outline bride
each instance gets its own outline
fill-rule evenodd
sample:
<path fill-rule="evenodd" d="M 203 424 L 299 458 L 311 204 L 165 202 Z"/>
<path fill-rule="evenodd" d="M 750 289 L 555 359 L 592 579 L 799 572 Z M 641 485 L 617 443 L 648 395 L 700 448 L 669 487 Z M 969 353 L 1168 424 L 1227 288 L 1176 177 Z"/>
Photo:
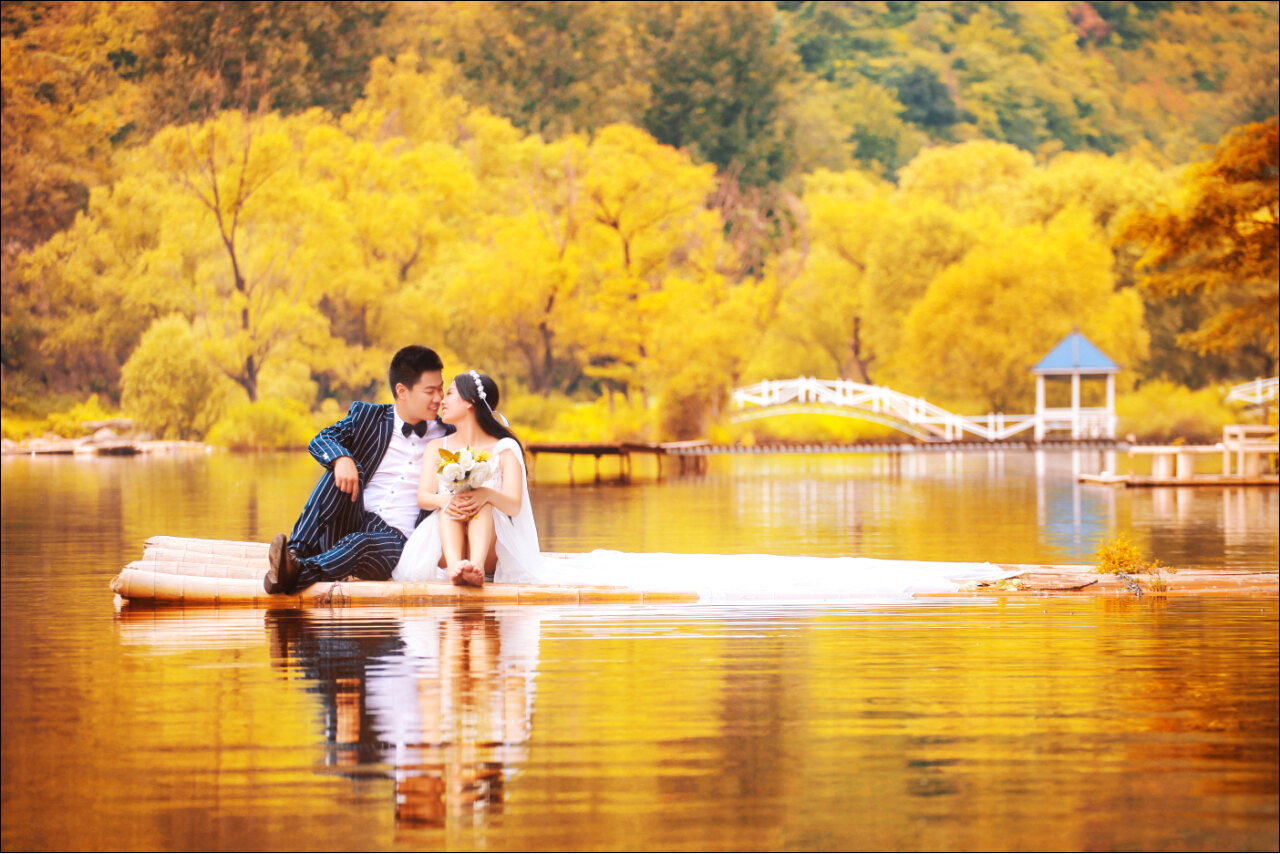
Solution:
<path fill-rule="evenodd" d="M 454 377 L 440 409 L 441 420 L 458 428 L 452 435 L 430 442 L 424 452 L 418 499 L 420 508 L 437 511 L 414 530 L 391 577 L 396 581 L 448 581 L 460 585 L 483 586 L 487 575 L 497 582 L 535 582 L 541 559 L 538 536 L 529 501 L 523 448 L 510 429 L 497 418 L 499 391 L 495 381 L 474 371 Z M 436 470 L 441 448 L 455 453 L 465 448 L 489 452 L 499 463 L 483 487 L 452 495 L 439 480 Z"/>

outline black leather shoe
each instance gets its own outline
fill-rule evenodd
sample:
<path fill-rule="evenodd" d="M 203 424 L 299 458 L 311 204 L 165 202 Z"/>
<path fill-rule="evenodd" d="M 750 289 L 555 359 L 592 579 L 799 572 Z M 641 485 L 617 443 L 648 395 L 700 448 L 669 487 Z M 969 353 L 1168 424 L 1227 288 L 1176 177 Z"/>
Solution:
<path fill-rule="evenodd" d="M 288 549 L 288 537 L 281 532 L 273 538 L 269 550 L 269 559 L 270 567 L 264 579 L 264 589 L 268 594 L 281 593 L 291 593 L 297 580 L 300 568 Z"/>

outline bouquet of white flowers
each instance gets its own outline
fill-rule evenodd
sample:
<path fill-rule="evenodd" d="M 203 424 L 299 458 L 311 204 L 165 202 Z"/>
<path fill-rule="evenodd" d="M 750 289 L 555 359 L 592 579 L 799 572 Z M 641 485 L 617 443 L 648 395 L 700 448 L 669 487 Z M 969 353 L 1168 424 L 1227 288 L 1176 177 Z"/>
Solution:
<path fill-rule="evenodd" d="M 454 453 L 442 448 L 439 451 L 441 459 L 436 468 L 439 480 L 449 492 L 455 494 L 481 487 L 496 470 L 497 463 L 489 452 L 476 450 L 468 447 Z"/>

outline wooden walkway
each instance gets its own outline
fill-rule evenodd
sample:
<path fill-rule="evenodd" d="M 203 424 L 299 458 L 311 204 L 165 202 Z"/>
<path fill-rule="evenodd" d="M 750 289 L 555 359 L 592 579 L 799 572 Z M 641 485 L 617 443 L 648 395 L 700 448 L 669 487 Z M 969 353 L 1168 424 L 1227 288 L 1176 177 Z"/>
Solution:
<path fill-rule="evenodd" d="M 145 440 L 109 439 L 97 440 L 88 437 L 79 439 L 36 439 L 0 448 L 2 456 L 83 456 L 87 455 L 106 456 L 132 456 L 144 454 L 189 453 L 210 453 L 215 449 L 201 442 L 174 440 Z"/>
<path fill-rule="evenodd" d="M 530 463 L 530 481 L 535 479 L 539 455 L 568 456 L 569 483 L 574 483 L 573 461 L 580 456 L 594 457 L 595 463 L 594 480 L 601 483 L 600 464 L 601 457 L 620 457 L 618 481 L 625 483 L 632 481 L 631 455 L 650 455 L 656 460 L 659 479 L 666 474 L 682 475 L 705 473 L 709 456 L 741 456 L 783 454 L 886 454 L 898 456 L 920 453 L 938 453 L 1092 449 L 1111 450 L 1128 448 L 1127 444 L 1108 439 L 1082 439 L 1037 442 L 1023 441 L 931 443 L 885 442 L 842 444 L 808 443 L 757 445 L 716 445 L 704 440 L 653 444 L 649 443 L 529 443 L 526 448 Z"/>
<path fill-rule="evenodd" d="M 1110 473 L 1078 475 L 1078 482 L 1127 487 L 1186 486 L 1280 486 L 1280 476 L 1263 470 L 1269 467 L 1274 473 L 1275 465 L 1265 462 L 1280 455 L 1280 445 L 1275 436 L 1276 428 L 1266 425 L 1226 425 L 1222 442 L 1212 445 L 1133 445 L 1128 447 L 1128 457 L 1140 455 L 1152 457 L 1152 470 L 1149 476 Z M 1196 474 L 1195 457 L 1204 455 L 1222 458 L 1221 474 Z"/>
<path fill-rule="evenodd" d="M 570 484 L 574 483 L 574 460 L 579 456 L 592 456 L 595 462 L 594 482 L 601 483 L 600 460 L 606 456 L 619 457 L 619 482 L 630 482 L 633 476 L 632 455 L 650 455 L 656 461 L 659 480 L 663 475 L 663 459 L 668 456 L 677 456 L 676 468 L 679 475 L 705 471 L 705 463 L 689 459 L 687 450 L 707 443 L 699 441 L 654 444 L 645 443 L 530 443 L 525 449 L 529 459 L 529 478 L 532 482 L 536 476 L 538 455 L 559 455 L 568 457 L 568 472 Z"/>

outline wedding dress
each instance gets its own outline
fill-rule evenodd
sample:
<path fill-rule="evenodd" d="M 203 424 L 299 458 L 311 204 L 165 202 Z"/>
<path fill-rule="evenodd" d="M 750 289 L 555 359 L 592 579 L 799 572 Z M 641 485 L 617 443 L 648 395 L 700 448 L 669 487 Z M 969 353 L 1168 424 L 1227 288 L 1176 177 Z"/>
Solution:
<path fill-rule="evenodd" d="M 542 584 L 585 584 L 626 587 L 646 591 L 685 591 L 698 593 L 701 603 L 732 602 L 808 603 L 901 601 L 919 593 L 955 593 L 974 581 L 993 581 L 1018 574 L 986 563 L 969 563 L 893 560 L 859 557 L 823 557 L 759 554 L 628 553 L 600 550 L 563 559 L 545 558 L 536 574 Z"/>
<path fill-rule="evenodd" d="M 647 591 L 685 591 L 698 593 L 701 602 L 809 602 L 898 600 L 919 593 L 954 593 L 972 581 L 993 581 L 1017 574 L 986 563 L 887 560 L 861 557 L 823 557 L 746 554 L 627 553 L 603 550 L 561 558 L 543 557 L 530 502 L 523 456 L 516 442 L 504 438 L 494 448 L 495 458 L 504 450 L 512 451 L 521 465 L 522 501 L 520 513 L 513 518 L 493 509 L 498 560 L 494 580 L 500 583 L 615 586 Z M 412 534 L 391 579 L 398 581 L 447 581 L 447 571 L 437 566 L 442 555 L 438 515 L 432 514 Z M 500 465 L 485 485 L 501 490 L 502 474 Z"/>
<path fill-rule="evenodd" d="M 497 560 L 494 581 L 501 583 L 536 583 L 540 581 L 539 571 L 542 561 L 537 531 L 530 503 L 523 456 L 519 445 L 513 439 L 503 438 L 492 449 L 493 459 L 500 459 L 502 451 L 510 451 L 520 464 L 522 508 L 514 519 L 490 506 L 494 520 Z M 393 581 L 414 581 L 441 582 L 448 581 L 447 571 L 438 565 L 442 554 L 440 531 L 440 511 L 436 511 L 419 525 L 408 540 L 392 576 Z M 502 468 L 500 464 L 483 485 L 500 491 L 503 486 Z M 443 482 L 438 482 L 438 494 L 449 494 Z M 444 446 L 448 451 L 451 436 L 444 439 Z"/>

